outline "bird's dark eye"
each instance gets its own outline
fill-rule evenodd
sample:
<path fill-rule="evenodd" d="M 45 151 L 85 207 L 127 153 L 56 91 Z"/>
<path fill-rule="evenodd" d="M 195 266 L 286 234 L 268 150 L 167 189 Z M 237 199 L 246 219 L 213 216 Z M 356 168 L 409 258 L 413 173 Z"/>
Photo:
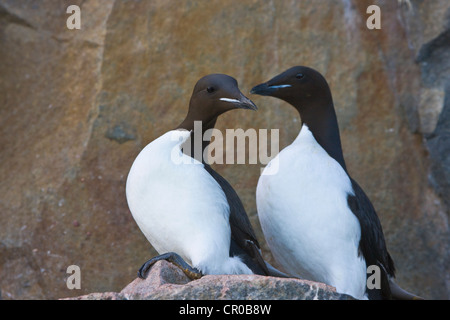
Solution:
<path fill-rule="evenodd" d="M 215 91 L 215 88 L 213 87 L 208 87 L 207 90 L 208 93 L 211 93 Z"/>
<path fill-rule="evenodd" d="M 304 78 L 304 74 L 300 73 L 299 72 L 296 76 L 297 79 L 301 79 Z"/>

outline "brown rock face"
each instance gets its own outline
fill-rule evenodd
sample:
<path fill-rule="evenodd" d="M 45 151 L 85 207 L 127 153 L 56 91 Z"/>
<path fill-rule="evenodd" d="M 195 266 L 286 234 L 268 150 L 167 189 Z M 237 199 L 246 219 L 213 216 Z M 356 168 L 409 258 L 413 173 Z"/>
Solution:
<path fill-rule="evenodd" d="M 126 177 L 133 160 L 145 145 L 182 121 L 195 82 L 207 73 L 226 73 L 237 79 L 243 92 L 294 65 L 306 65 L 316 68 L 328 79 L 333 94 L 348 169 L 370 197 L 380 217 L 388 246 L 397 268 L 397 282 L 403 287 L 426 298 L 449 299 L 449 171 L 450 83 L 448 45 L 450 1 L 445 0 L 425 1 L 411 0 L 412 9 L 393 0 L 376 1 L 381 9 L 381 30 L 367 30 L 366 25 L 368 0 L 315 1 L 215 1 L 148 1 L 94 0 L 50 1 L 0 0 L 0 289 L 2 299 L 52 299 L 98 292 L 118 291 L 133 280 L 140 265 L 156 253 L 145 239 L 129 213 L 125 196 Z M 235 128 L 280 129 L 280 149 L 293 141 L 300 128 L 300 120 L 292 108 L 278 100 L 251 96 L 259 108 L 258 112 L 235 111 L 225 114 L 217 123 L 217 129 Z M 240 195 L 262 244 L 264 257 L 275 266 L 258 223 L 255 201 L 255 191 L 261 165 L 214 165 L 215 169 L 227 179 Z M 81 30 L 67 30 L 68 5 L 79 5 L 81 9 Z M 77 264 L 81 271 L 81 290 L 68 290 L 66 268 Z"/>

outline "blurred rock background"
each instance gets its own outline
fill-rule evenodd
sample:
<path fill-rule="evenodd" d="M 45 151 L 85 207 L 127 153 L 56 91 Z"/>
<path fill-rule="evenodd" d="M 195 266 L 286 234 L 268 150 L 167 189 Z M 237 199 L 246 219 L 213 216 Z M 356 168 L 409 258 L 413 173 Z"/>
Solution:
<path fill-rule="evenodd" d="M 224 0 L 199 1 L 51 0 L 0 0 L 0 289 L 2 299 L 51 299 L 105 291 L 119 291 L 134 279 L 141 264 L 155 254 L 133 220 L 126 203 L 125 184 L 128 171 L 135 157 L 146 144 L 180 123 L 186 114 L 189 97 L 198 78 L 209 73 L 226 73 L 235 77 L 244 93 L 248 93 L 251 87 L 294 65 L 310 65 L 326 75 L 332 90 L 349 171 L 367 192 L 380 216 L 389 249 L 396 263 L 398 284 L 429 299 L 449 299 L 450 112 L 450 2 L 446 0 L 421 1 L 369 0 L 314 1 Z M 259 107 L 259 112 L 229 112 L 218 121 L 217 128 L 255 128 L 280 129 L 280 148 L 287 145 L 298 135 L 300 120 L 293 109 L 279 100 L 250 96 Z M 241 197 L 262 244 L 264 257 L 274 263 L 259 227 L 255 202 L 255 189 L 261 165 L 215 165 L 216 169 L 233 185 Z M 366 29 L 367 7 L 372 4 L 380 5 L 382 30 Z M 81 7 L 81 30 L 68 30 L 66 9 L 71 3 Z M 81 290 L 67 290 L 67 267 L 73 263 L 81 268 Z"/>

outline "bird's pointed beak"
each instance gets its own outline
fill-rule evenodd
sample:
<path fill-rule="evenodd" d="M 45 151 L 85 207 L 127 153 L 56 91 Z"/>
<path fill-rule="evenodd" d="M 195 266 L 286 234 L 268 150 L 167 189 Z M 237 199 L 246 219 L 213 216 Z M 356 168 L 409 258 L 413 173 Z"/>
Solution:
<path fill-rule="evenodd" d="M 267 82 L 258 85 L 252 88 L 250 92 L 252 94 L 256 94 L 266 96 L 275 91 L 276 90 L 271 89 Z"/>
<path fill-rule="evenodd" d="M 236 108 L 254 110 L 254 111 L 258 110 L 257 106 L 248 98 L 241 93 L 240 94 L 238 98 L 239 99 L 222 98 L 219 100 L 232 103 Z"/>
<path fill-rule="evenodd" d="M 253 101 L 252 101 L 241 93 L 240 96 L 240 100 L 239 98 L 240 103 L 238 104 L 240 108 L 253 110 L 254 111 L 258 110 L 257 106 L 255 105 Z"/>
<path fill-rule="evenodd" d="M 287 88 L 292 86 L 287 84 L 275 85 L 271 85 L 270 82 L 266 82 L 258 85 L 251 89 L 250 93 L 252 94 L 256 94 L 264 96 L 270 96 L 275 92 L 283 88 Z"/>

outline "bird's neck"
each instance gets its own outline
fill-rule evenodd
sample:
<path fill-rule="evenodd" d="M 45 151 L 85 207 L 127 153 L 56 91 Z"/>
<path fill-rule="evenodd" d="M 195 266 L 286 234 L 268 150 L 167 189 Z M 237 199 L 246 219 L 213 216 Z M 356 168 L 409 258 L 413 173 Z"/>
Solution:
<path fill-rule="evenodd" d="M 204 140 L 205 132 L 210 129 L 213 129 L 217 120 L 217 117 L 209 120 L 204 121 L 200 120 L 195 120 L 188 116 L 176 129 L 184 129 L 190 131 L 191 135 L 189 139 L 185 142 L 184 146 L 190 145 L 190 148 L 183 147 L 183 152 L 187 155 L 192 157 L 200 162 L 204 162 L 203 155 L 205 150 L 210 143 L 210 139 Z"/>
<path fill-rule="evenodd" d="M 336 160 L 347 173 L 346 166 L 343 155 L 337 119 L 333 103 L 332 100 L 320 104 L 320 106 L 308 108 L 308 110 L 304 110 L 298 106 L 295 107 L 299 112 L 303 124 L 306 124 L 316 140 L 328 154 L 328 155 Z"/>

